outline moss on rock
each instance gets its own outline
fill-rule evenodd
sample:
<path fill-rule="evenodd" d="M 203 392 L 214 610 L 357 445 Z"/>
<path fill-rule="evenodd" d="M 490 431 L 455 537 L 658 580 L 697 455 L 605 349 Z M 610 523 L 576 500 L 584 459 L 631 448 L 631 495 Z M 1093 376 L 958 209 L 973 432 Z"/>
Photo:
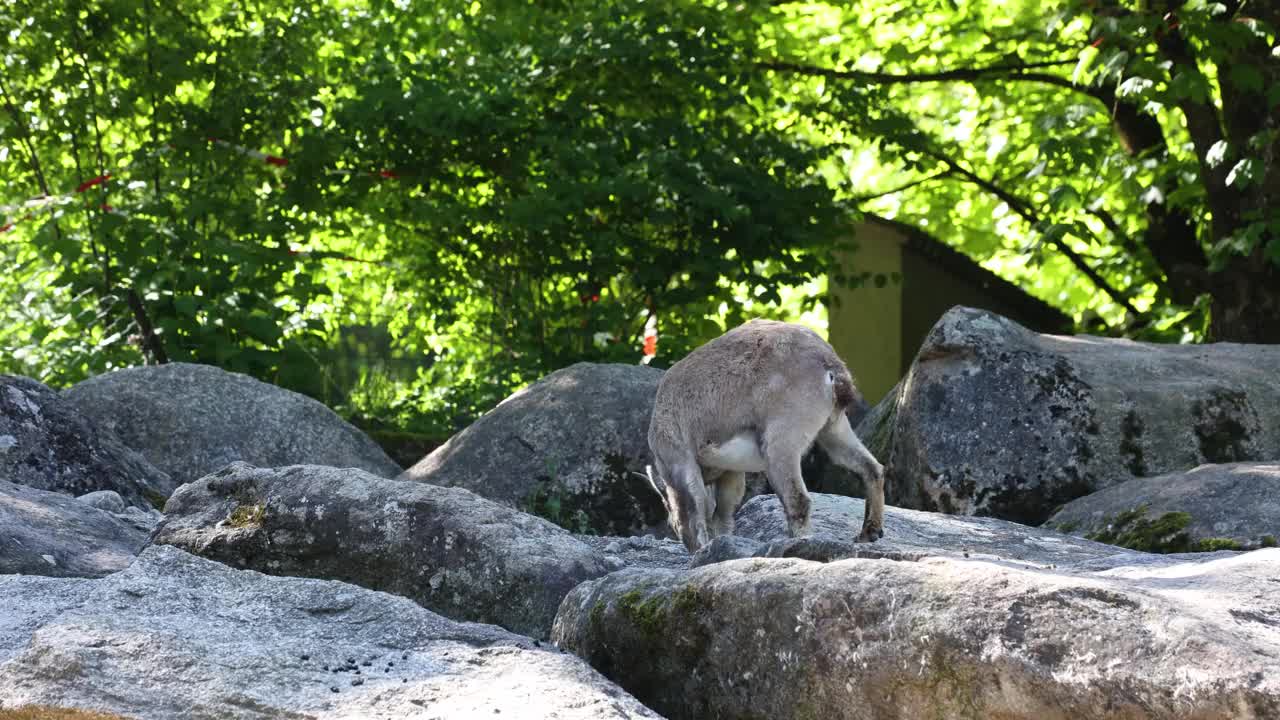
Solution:
<path fill-rule="evenodd" d="M 1191 523 L 1191 515 L 1185 512 L 1168 512 L 1155 519 L 1147 519 L 1148 506 L 1144 504 L 1123 512 L 1112 518 L 1107 518 L 1105 527 L 1101 530 L 1085 535 L 1089 539 L 1141 551 L 1160 553 L 1195 552 L 1194 544 L 1185 529 Z"/>
<path fill-rule="evenodd" d="M 265 514 L 265 506 L 261 504 L 238 504 L 228 516 L 226 522 L 228 526 L 236 528 L 253 527 L 261 527 Z"/>

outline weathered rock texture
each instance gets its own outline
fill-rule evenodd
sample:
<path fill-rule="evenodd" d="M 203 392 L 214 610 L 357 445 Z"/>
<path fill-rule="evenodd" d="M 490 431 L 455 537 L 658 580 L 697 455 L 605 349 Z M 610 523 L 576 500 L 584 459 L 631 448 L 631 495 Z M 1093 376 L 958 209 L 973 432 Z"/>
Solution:
<path fill-rule="evenodd" d="M 625 535 L 666 531 L 665 515 L 661 501 L 642 476 L 648 461 L 647 432 L 661 370 L 635 365 L 580 363 L 555 372 L 509 398 L 404 473 L 400 478 L 464 488 L 507 505 L 532 511 L 572 529 L 589 530 L 602 535 Z"/>
<path fill-rule="evenodd" d="M 203 557 L 272 574 L 342 580 L 408 597 L 451 618 L 492 623 L 536 637 L 546 637 L 561 598 L 581 581 L 605 574 L 619 567 L 553 524 L 485 499 L 466 490 L 379 478 L 359 470 L 314 466 L 261 469 L 238 463 L 179 489 L 166 506 L 166 519 L 156 531 L 154 542 L 175 545 Z"/>
<path fill-rule="evenodd" d="M 931 556 L 999 561 L 1008 564 L 1043 566 L 1108 567 L 1139 555 L 1127 549 L 1066 535 L 1054 530 L 1033 528 L 993 518 L 957 516 L 885 507 L 885 537 L 874 543 L 854 543 L 862 522 L 864 507 L 861 499 L 812 492 L 811 537 L 790 539 L 782 507 L 775 495 L 763 495 L 747 501 L 736 515 L 734 543 L 738 550 L 720 549 L 721 560 L 747 556 L 798 557 L 825 561 L 853 557 L 885 557 L 912 561 Z M 698 559 L 695 564 L 706 564 L 710 559 Z"/>
<path fill-rule="evenodd" d="M 686 567 L 689 563 L 690 555 L 682 543 L 673 539 L 648 536 L 632 536 L 626 537 L 575 535 L 574 537 L 600 554 L 613 569 L 620 569 L 624 567 L 655 568 L 673 569 Z"/>
<path fill-rule="evenodd" d="M 245 376 L 205 365 L 172 363 L 122 370 L 94 377 L 63 391 L 62 397 L 83 415 L 116 432 L 123 442 L 173 477 L 178 484 L 193 481 L 236 460 L 268 468 L 302 463 L 359 468 L 384 477 L 393 477 L 402 470 L 371 439 L 314 399 Z"/>
<path fill-rule="evenodd" d="M 931 330 L 897 396 L 886 400 L 893 408 L 872 414 L 893 427 L 880 460 L 886 463 L 889 504 L 951 513 L 989 515 L 1031 524 L 1042 524 L 1060 504 L 1126 480 L 1190 468 L 1203 464 L 1280 458 L 1280 346 L 1221 344 L 1195 346 L 1161 345 L 1083 336 L 1065 337 L 1036 334 L 992 313 L 957 306 Z"/>
<path fill-rule="evenodd" d="M 687 570 L 625 570 L 580 585 L 563 602 L 552 636 L 562 647 L 574 651 L 649 706 L 673 719 L 948 718 L 1023 720 L 1186 719 L 1258 720 L 1280 716 L 1280 604 L 1274 589 L 1280 550 L 1216 554 L 1177 564 L 1170 555 L 1122 554 L 1105 570 L 935 556 L 917 560 L 858 558 L 826 563 L 797 559 L 742 559 Z"/>
<path fill-rule="evenodd" d="M 99 577 L 122 569 L 130 563 L 146 543 L 147 531 L 124 517 L 91 506 L 67 495 L 0 481 L 0 574 L 25 574 L 58 577 Z"/>
<path fill-rule="evenodd" d="M 104 710 L 135 718 L 439 718 L 472 717 L 607 719 L 658 717 L 578 660 L 495 627 L 447 620 L 405 599 L 336 582 L 274 577 L 227 568 L 168 547 L 151 547 L 126 570 L 98 581 L 0 576 L 0 691 L 0 710 L 32 704 Z"/>
<path fill-rule="evenodd" d="M 128 503 L 146 508 L 161 504 L 176 485 L 171 478 L 124 445 L 110 430 L 87 419 L 45 385 L 25 377 L 0 375 L 0 479 L 44 490 L 80 495 L 99 490 L 114 490 Z"/>
<path fill-rule="evenodd" d="M 1045 524 L 1061 531 L 1146 550 L 1179 551 L 1219 548 L 1251 549 L 1276 544 L 1280 534 L 1280 462 L 1205 465 L 1186 472 L 1130 480 L 1069 502 Z"/>

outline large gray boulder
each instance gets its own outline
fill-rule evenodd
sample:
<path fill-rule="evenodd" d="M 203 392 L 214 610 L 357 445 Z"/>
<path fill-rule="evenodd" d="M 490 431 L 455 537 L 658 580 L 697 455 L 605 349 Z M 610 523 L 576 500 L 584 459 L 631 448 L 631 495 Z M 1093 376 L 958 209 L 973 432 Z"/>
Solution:
<path fill-rule="evenodd" d="M 64 494 L 41 490 L 0 480 L 0 574 L 24 574 L 57 577 L 100 577 L 122 569 L 130 563 L 146 543 L 148 531 L 130 520 L 122 506 L 119 514 L 104 511 Z"/>
<path fill-rule="evenodd" d="M 179 489 L 166 505 L 166 518 L 156 532 L 153 542 L 174 545 L 205 558 L 273 574 L 341 580 L 407 597 L 451 618 L 493 623 L 534 637 L 546 637 L 560 600 L 578 583 L 620 568 L 556 525 L 488 500 L 463 489 L 384 479 L 359 470 L 312 466 L 261 469 L 240 462 Z"/>
<path fill-rule="evenodd" d="M 562 602 L 552 637 L 671 720 L 713 717 L 770 720 L 901 718 L 1107 719 L 1280 718 L 1280 597 L 1267 589 L 1276 583 L 1280 550 L 1173 556 L 1101 549 L 1093 553 L 1064 537 L 1065 552 L 1050 548 L 1045 532 L 991 519 L 943 518 L 955 524 L 972 523 L 969 556 L 949 528 L 938 533 L 941 552 L 908 550 L 928 540 L 929 525 L 918 525 L 898 549 L 878 547 L 904 530 L 901 515 L 888 515 L 885 540 L 861 547 L 864 554 L 829 563 L 797 558 L 752 558 L 713 563 L 692 570 L 628 569 L 580 585 Z M 804 543 L 840 542 L 819 535 Z M 1025 552 L 1014 540 L 1025 532 Z M 801 547 L 798 540 L 773 547 Z"/>
<path fill-rule="evenodd" d="M 1037 334 L 993 313 L 957 306 L 942 317 L 928 335 L 898 393 L 885 400 L 893 407 L 873 413 L 863 425 L 890 422 L 891 430 L 879 459 L 887 465 L 886 491 L 891 505 L 952 513 L 994 516 L 1030 524 L 1042 524 L 1060 504 L 1130 479 L 1192 468 L 1201 464 L 1280 459 L 1280 346 L 1221 344 L 1196 346 L 1162 345 L 1084 336 L 1066 337 Z"/>
<path fill-rule="evenodd" d="M 151 547 L 126 570 L 96 581 L 0 575 L 0 706 L 0 710 L 30 705 L 100 710 L 134 718 L 444 718 L 467 717 L 548 718 L 583 720 L 658 717 L 577 659 L 493 626 L 450 621 L 405 599 L 337 582 L 275 577 L 231 569 L 169 547 Z"/>
<path fill-rule="evenodd" d="M 666 531 L 665 515 L 661 501 L 642 476 L 648 461 L 647 431 L 661 370 L 636 365 L 579 363 L 551 374 L 509 398 L 405 472 L 400 478 L 468 489 L 487 498 L 547 517 L 570 529 L 604 535 L 626 535 Z"/>
<path fill-rule="evenodd" d="M 35 380 L 18 376 L 0 375 L 0 480 L 76 496 L 99 490 L 115 490 L 127 503 L 143 508 L 161 505 L 176 485 L 171 478 L 124 445 L 110 429 L 92 422 L 74 406 L 62 400 L 56 392 Z"/>
<path fill-rule="evenodd" d="M 125 369 L 91 378 L 61 392 L 68 404 L 101 426 L 113 430 L 125 443 L 175 479 L 177 484 L 193 481 L 236 460 L 263 467 L 309 464 L 359 468 L 389 478 L 402 471 L 369 437 L 314 399 L 248 377 L 207 365 L 172 363 Z"/>
<path fill-rule="evenodd" d="M 1186 472 L 1130 480 L 1069 502 L 1049 519 L 1045 526 L 1069 533 L 1150 551 L 1179 552 L 1219 548 L 1248 549 L 1276 545 L 1280 534 L 1280 462 L 1205 465 Z"/>

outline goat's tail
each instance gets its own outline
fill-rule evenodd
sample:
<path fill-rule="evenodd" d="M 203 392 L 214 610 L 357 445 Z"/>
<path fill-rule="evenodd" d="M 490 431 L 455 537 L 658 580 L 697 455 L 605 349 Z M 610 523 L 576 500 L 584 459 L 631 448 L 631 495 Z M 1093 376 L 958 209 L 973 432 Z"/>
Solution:
<path fill-rule="evenodd" d="M 836 371 L 833 385 L 833 389 L 837 408 L 843 410 L 848 408 L 860 399 L 860 394 L 856 387 L 850 374 L 842 368 L 843 372 Z"/>

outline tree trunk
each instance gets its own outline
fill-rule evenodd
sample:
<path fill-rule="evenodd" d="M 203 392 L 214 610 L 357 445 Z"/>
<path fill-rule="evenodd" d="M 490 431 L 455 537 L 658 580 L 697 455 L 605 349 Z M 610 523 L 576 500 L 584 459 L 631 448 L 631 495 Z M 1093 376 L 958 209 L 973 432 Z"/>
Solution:
<path fill-rule="evenodd" d="M 1211 300 L 1210 339 L 1216 341 L 1280 344 L 1280 267 L 1262 256 L 1261 250 L 1251 256 L 1236 258 L 1223 270 L 1210 276 Z"/>

